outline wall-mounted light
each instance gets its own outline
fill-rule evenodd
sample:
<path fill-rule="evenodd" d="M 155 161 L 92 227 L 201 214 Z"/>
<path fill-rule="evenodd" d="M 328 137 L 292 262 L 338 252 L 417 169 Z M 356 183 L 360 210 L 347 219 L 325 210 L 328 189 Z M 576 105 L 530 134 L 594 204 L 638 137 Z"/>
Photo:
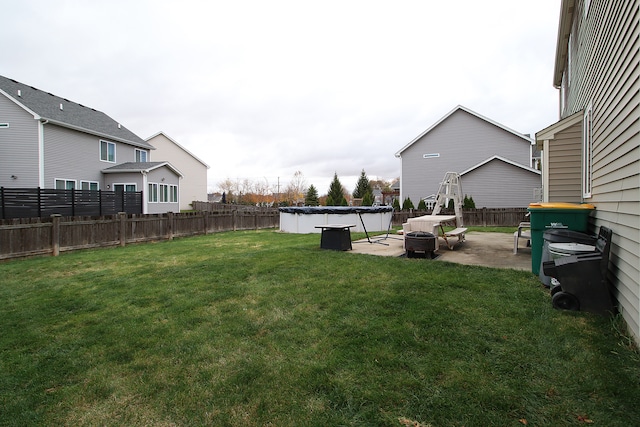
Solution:
<path fill-rule="evenodd" d="M 111 185 L 107 184 L 106 188 L 109 190 L 111 187 Z"/>
<path fill-rule="evenodd" d="M 165 180 L 164 176 L 162 179 L 161 177 L 161 182 L 164 182 Z"/>
<path fill-rule="evenodd" d="M 11 175 L 11 179 L 16 180 L 19 178 L 15 175 Z"/>

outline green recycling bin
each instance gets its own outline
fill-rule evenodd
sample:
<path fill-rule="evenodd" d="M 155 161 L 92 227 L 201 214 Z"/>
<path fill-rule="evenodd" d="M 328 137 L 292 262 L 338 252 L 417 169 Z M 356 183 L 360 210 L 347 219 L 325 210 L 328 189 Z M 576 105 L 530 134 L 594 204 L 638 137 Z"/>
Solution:
<path fill-rule="evenodd" d="M 537 275 L 539 274 L 542 255 L 543 241 L 543 235 L 545 231 L 552 229 L 566 229 L 581 232 L 586 232 L 588 227 L 588 220 L 590 215 L 596 206 L 589 204 L 584 204 L 556 202 L 554 203 L 531 203 L 527 209 L 530 214 L 531 236 L 532 272 Z"/>

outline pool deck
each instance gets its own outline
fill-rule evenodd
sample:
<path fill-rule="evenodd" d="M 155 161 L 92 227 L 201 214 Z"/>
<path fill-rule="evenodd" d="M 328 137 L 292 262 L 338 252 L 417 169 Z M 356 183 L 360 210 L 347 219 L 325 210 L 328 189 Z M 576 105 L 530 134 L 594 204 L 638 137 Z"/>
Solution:
<path fill-rule="evenodd" d="M 434 260 L 416 258 L 411 261 L 430 262 L 445 261 L 449 262 L 498 268 L 506 268 L 531 271 L 531 247 L 525 247 L 525 240 L 521 238 L 517 255 L 513 253 L 513 234 L 504 233 L 467 232 L 465 242 L 457 243 L 457 238 L 449 239 L 456 242 L 453 250 L 448 249 L 444 241 L 440 238 L 439 242 L 438 257 Z M 353 250 L 348 252 L 355 254 L 366 254 L 382 256 L 405 256 L 403 245 L 403 235 L 389 234 L 387 238 L 380 240 L 386 236 L 371 237 L 372 244 L 366 238 L 352 242 Z"/>

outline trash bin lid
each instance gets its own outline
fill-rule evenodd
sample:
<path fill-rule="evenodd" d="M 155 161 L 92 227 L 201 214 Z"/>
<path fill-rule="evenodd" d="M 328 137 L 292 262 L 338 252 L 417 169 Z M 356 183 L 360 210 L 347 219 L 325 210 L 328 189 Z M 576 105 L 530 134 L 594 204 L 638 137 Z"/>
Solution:
<path fill-rule="evenodd" d="M 435 237 L 434 234 L 428 232 L 420 231 L 413 231 L 405 234 L 406 236 L 411 237 L 427 238 L 428 237 Z"/>
<path fill-rule="evenodd" d="M 581 243 L 571 242 L 566 243 L 553 243 L 549 244 L 549 250 L 556 253 L 570 255 L 574 255 L 595 252 L 596 247 L 591 245 L 586 245 Z"/>
<path fill-rule="evenodd" d="M 539 208 L 546 209 L 586 209 L 591 210 L 596 209 L 594 205 L 585 203 L 581 204 L 574 203 L 558 202 L 541 202 L 537 203 L 529 203 L 529 209 L 541 209 Z"/>
<path fill-rule="evenodd" d="M 594 236 L 584 233 L 567 229 L 549 229 L 543 232 L 543 239 L 548 242 L 557 243 L 568 243 L 572 242 L 576 243 L 580 243 L 588 245 L 594 245 L 597 239 L 596 236 Z"/>

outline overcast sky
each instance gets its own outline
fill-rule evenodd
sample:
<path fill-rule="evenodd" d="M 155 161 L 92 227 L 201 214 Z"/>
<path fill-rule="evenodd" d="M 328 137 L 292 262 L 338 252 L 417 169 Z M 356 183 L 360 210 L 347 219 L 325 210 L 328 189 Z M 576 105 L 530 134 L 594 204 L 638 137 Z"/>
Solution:
<path fill-rule="evenodd" d="M 208 184 L 211 192 L 225 179 L 259 181 L 286 185 L 297 170 L 324 195 L 335 172 L 347 190 L 352 191 L 363 168 L 369 177 L 390 180 L 400 175 L 400 161 L 393 154 L 459 104 L 519 132 L 534 134 L 557 120 L 557 90 L 551 85 L 560 6 L 557 0 L 516 1 L 512 0 L 333 1 L 227 0 L 223 1 L 161 0 L 2 0 L 0 74 L 104 112 L 145 139 L 161 130 L 209 165 Z"/>

